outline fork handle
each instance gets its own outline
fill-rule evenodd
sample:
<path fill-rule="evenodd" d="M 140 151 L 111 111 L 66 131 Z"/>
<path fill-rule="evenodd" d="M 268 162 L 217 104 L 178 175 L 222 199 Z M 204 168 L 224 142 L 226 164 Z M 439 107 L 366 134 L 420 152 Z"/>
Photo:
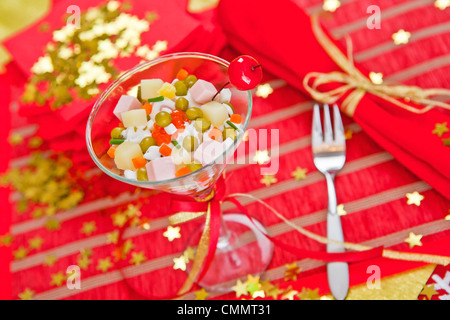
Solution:
<path fill-rule="evenodd" d="M 341 225 L 340 217 L 337 213 L 337 202 L 334 181 L 335 174 L 331 173 L 324 174 L 327 182 L 328 196 L 327 230 L 327 238 L 342 242 L 344 241 L 343 231 Z M 347 296 L 349 284 L 349 273 L 348 264 L 344 262 L 332 262 L 327 264 L 327 274 L 329 286 L 332 294 L 338 300 L 342 300 Z M 344 252 L 345 250 L 344 246 L 333 244 L 327 244 L 327 252 Z"/>

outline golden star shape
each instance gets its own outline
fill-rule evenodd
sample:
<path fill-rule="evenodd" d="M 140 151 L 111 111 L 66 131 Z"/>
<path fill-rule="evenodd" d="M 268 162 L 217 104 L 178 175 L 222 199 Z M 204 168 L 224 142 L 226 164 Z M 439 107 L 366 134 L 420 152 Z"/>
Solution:
<path fill-rule="evenodd" d="M 420 293 L 420 295 L 424 295 L 429 299 L 427 300 L 431 300 L 432 296 L 438 294 L 438 293 L 434 288 L 434 284 L 429 284 L 431 285 L 425 285 Z"/>
<path fill-rule="evenodd" d="M 258 297 L 263 298 L 265 298 L 265 294 L 264 290 L 256 290 L 258 291 L 254 291 L 252 295 L 252 299 L 253 297 L 254 299 Z"/>
<path fill-rule="evenodd" d="M 267 297 L 272 297 L 273 299 L 277 299 L 279 295 L 280 294 L 284 291 L 280 290 L 277 286 L 272 287 L 274 288 L 269 289 L 266 293 Z"/>
<path fill-rule="evenodd" d="M 173 269 L 176 270 L 180 269 L 178 270 L 186 271 L 186 260 L 184 256 L 183 254 L 182 256 L 175 258 L 173 258 L 174 266 L 173 264 Z"/>
<path fill-rule="evenodd" d="M 344 208 L 344 205 L 343 204 L 339 204 L 338 206 L 337 204 L 337 213 L 339 216 L 343 216 L 347 214 L 347 213 Z"/>
<path fill-rule="evenodd" d="M 30 289 L 31 288 L 26 288 L 23 292 L 18 294 L 19 299 L 22 300 L 32 300 L 33 297 L 35 293 L 36 292 Z"/>
<path fill-rule="evenodd" d="M 29 242 L 29 247 L 30 249 L 34 249 L 39 250 L 41 247 L 43 243 L 43 239 L 38 236 L 37 237 L 30 239 L 29 238 L 28 244 Z"/>
<path fill-rule="evenodd" d="M 21 246 L 17 249 L 18 250 L 13 251 L 13 255 L 15 260 L 18 260 L 23 259 L 27 256 L 28 252 L 28 251 L 25 247 Z"/>
<path fill-rule="evenodd" d="M 260 179 L 260 182 L 268 187 L 272 184 L 276 183 L 278 182 L 277 178 L 273 175 L 264 175 L 262 179 Z"/>
<path fill-rule="evenodd" d="M 91 234 L 97 230 L 96 224 L 95 221 L 92 221 L 88 222 L 84 222 L 81 230 L 79 231 L 82 233 L 86 235 L 86 236 L 90 236 Z"/>
<path fill-rule="evenodd" d="M 236 285 L 232 286 L 234 287 L 231 287 L 234 292 L 236 293 L 236 297 L 238 298 L 242 295 L 247 295 L 248 293 L 247 288 L 246 290 L 247 285 L 245 281 L 244 284 L 239 278 L 236 282 Z"/>
<path fill-rule="evenodd" d="M 447 139 L 442 139 L 444 147 L 445 146 L 450 146 L 450 138 L 445 138 Z"/>
<path fill-rule="evenodd" d="M 410 232 L 409 235 L 409 237 L 405 239 L 405 243 L 406 241 L 409 245 L 411 249 L 412 248 L 416 246 L 422 246 L 421 238 L 422 240 L 423 235 L 417 234 L 419 235 L 417 235 L 412 232 Z"/>
<path fill-rule="evenodd" d="M 111 215 L 111 216 L 113 223 L 113 225 L 119 227 L 119 228 L 123 227 L 128 220 L 127 215 L 122 212 L 117 212 Z"/>
<path fill-rule="evenodd" d="M 297 276 L 300 272 L 301 269 L 297 266 L 297 262 L 294 261 L 294 262 L 285 265 L 286 269 L 284 273 L 285 274 L 284 281 L 288 281 L 292 280 L 296 281 L 297 280 Z"/>
<path fill-rule="evenodd" d="M 254 161 L 261 165 L 270 161 L 270 157 L 268 153 L 268 150 L 262 150 L 264 151 L 258 150 L 257 150 L 254 155 L 253 160 Z"/>
<path fill-rule="evenodd" d="M 56 262 L 58 260 L 56 256 L 52 254 L 53 255 L 50 255 L 45 257 L 43 265 L 45 266 L 52 267 Z"/>
<path fill-rule="evenodd" d="M 13 237 L 9 234 L 5 234 L 5 235 L 0 236 L 0 246 L 10 246 L 13 241 Z"/>
<path fill-rule="evenodd" d="M 48 220 L 47 221 L 45 227 L 50 231 L 55 231 L 60 229 L 61 227 L 61 225 L 59 221 L 55 219 L 50 219 Z"/>
<path fill-rule="evenodd" d="M 169 226 L 168 227 L 164 233 L 163 234 L 164 238 L 165 237 L 171 242 L 176 239 L 177 239 L 181 238 L 180 229 L 180 227 L 179 226 L 175 227 Z"/>
<path fill-rule="evenodd" d="M 104 259 L 99 259 L 96 269 L 101 271 L 103 272 L 107 272 L 113 265 L 111 261 L 110 257 L 108 257 Z"/>
<path fill-rule="evenodd" d="M 407 204 L 410 205 L 415 204 L 413 205 L 420 206 L 421 204 L 421 202 L 424 198 L 424 196 L 419 193 L 420 192 L 415 191 L 412 193 L 408 193 L 406 194 L 407 200 Z"/>
<path fill-rule="evenodd" d="M 297 167 L 292 173 L 291 171 L 291 176 L 293 176 L 296 181 L 297 181 L 301 180 L 306 179 L 306 174 L 308 170 L 305 168 Z"/>
<path fill-rule="evenodd" d="M 50 285 L 53 286 L 53 285 L 58 286 L 58 287 L 62 285 L 62 283 L 66 280 L 66 276 L 60 271 L 60 272 L 53 274 L 49 275 L 51 276 L 51 280 Z"/>
<path fill-rule="evenodd" d="M 269 83 L 267 83 L 265 84 L 259 85 L 258 84 L 257 89 L 255 94 L 257 97 L 266 98 L 271 94 L 272 94 L 274 90 L 273 89 Z"/>
<path fill-rule="evenodd" d="M 80 256 L 77 260 L 77 264 L 81 269 L 86 270 L 87 270 L 89 266 L 92 262 L 92 260 L 87 256 Z"/>
<path fill-rule="evenodd" d="M 146 261 L 146 258 L 143 251 L 139 252 L 133 252 L 131 253 L 132 257 L 129 262 L 134 265 L 139 266 L 142 262 Z"/>
<path fill-rule="evenodd" d="M 285 290 L 281 298 L 283 300 L 294 300 L 294 298 L 298 293 L 298 291 L 292 289 L 291 285 L 287 290 Z"/>
<path fill-rule="evenodd" d="M 106 234 L 107 238 L 107 243 L 117 244 L 118 243 L 119 231 L 118 229 Z"/>
<path fill-rule="evenodd" d="M 201 290 L 195 291 L 195 300 L 205 300 L 209 295 L 209 294 L 203 287 Z"/>
<path fill-rule="evenodd" d="M 449 128 L 447 126 L 447 122 L 443 122 L 445 123 L 437 123 L 436 122 L 435 127 L 432 132 L 432 133 L 438 135 L 440 137 L 442 137 L 443 134 L 449 131 Z"/>
<path fill-rule="evenodd" d="M 400 30 L 393 34 L 392 37 L 394 44 L 398 45 L 402 44 L 406 44 L 408 43 L 411 36 L 411 33 L 402 29 L 400 29 Z"/>
<path fill-rule="evenodd" d="M 450 0 L 437 0 L 434 2 L 434 6 L 439 9 L 441 10 L 445 10 L 446 8 L 450 7 Z"/>
<path fill-rule="evenodd" d="M 313 290 L 308 288 L 302 288 L 302 291 L 296 296 L 302 300 L 316 300 L 320 299 L 320 297 L 318 293 L 319 289 L 317 288 Z"/>
<path fill-rule="evenodd" d="M 333 12 L 335 12 L 341 5 L 340 1 L 338 0 L 324 0 L 323 5 L 322 7 L 324 11 Z"/>
<path fill-rule="evenodd" d="M 375 84 L 381 85 L 383 82 L 383 74 L 381 73 L 374 72 L 370 72 L 369 75 L 369 77 L 372 83 Z"/>
<path fill-rule="evenodd" d="M 188 247 L 183 253 L 184 259 L 185 257 L 186 262 L 190 262 L 189 261 L 194 259 L 196 250 L 191 247 Z"/>

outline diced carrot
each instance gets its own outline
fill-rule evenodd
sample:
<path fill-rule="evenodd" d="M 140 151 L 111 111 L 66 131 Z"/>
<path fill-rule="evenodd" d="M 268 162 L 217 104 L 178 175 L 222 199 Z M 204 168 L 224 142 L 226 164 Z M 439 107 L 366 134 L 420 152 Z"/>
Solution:
<path fill-rule="evenodd" d="M 152 110 L 152 104 L 150 103 L 148 103 L 144 105 L 143 104 L 142 109 L 145 109 L 146 110 L 146 114 L 148 115 L 151 114 Z"/>
<path fill-rule="evenodd" d="M 180 69 L 177 74 L 176 77 L 178 80 L 182 81 L 189 75 L 187 71 L 184 69 Z"/>
<path fill-rule="evenodd" d="M 189 168 L 185 167 L 182 167 L 182 168 L 177 171 L 176 170 L 175 177 L 180 177 L 188 174 L 192 172 Z"/>
<path fill-rule="evenodd" d="M 240 114 L 233 114 L 232 116 L 231 114 L 230 121 L 234 123 L 239 124 L 241 123 L 242 119 Z"/>
<path fill-rule="evenodd" d="M 107 153 L 110 158 L 114 158 L 115 156 L 115 151 L 118 145 L 113 145 L 115 146 L 111 146 L 107 152 Z"/>
<path fill-rule="evenodd" d="M 211 129 L 208 135 L 211 139 L 216 140 L 220 139 L 219 138 L 222 134 L 222 133 L 218 128 L 214 127 L 215 128 Z"/>
<path fill-rule="evenodd" d="M 163 143 L 159 149 L 159 152 L 164 156 L 170 156 L 172 152 L 172 150 L 168 145 L 164 144 Z"/>
<path fill-rule="evenodd" d="M 147 163 L 147 162 L 143 156 L 138 156 L 140 157 L 133 158 L 132 161 L 135 168 L 138 169 L 144 167 Z"/>

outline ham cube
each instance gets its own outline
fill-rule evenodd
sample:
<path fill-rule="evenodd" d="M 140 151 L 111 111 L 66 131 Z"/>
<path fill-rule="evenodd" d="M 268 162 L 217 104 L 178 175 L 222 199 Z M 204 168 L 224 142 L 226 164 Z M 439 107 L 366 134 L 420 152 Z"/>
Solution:
<path fill-rule="evenodd" d="M 163 157 L 161 158 L 157 158 L 147 163 L 146 168 L 148 176 L 149 181 L 165 180 L 174 178 L 176 170 L 175 165 L 171 157 Z"/>
<path fill-rule="evenodd" d="M 217 91 L 215 87 L 212 83 L 200 79 L 189 89 L 190 96 L 194 101 L 200 104 L 203 104 L 207 102 L 212 100 L 213 96 L 217 93 Z"/>
<path fill-rule="evenodd" d="M 137 109 L 139 109 L 143 106 L 139 100 L 132 96 L 126 95 L 122 95 L 117 104 L 113 112 L 120 121 L 122 121 L 122 116 L 120 115 L 124 112 Z"/>
<path fill-rule="evenodd" d="M 201 163 L 204 166 L 214 161 L 218 157 L 223 154 L 224 151 L 226 150 L 224 145 L 220 142 L 211 139 L 204 142 L 200 145 L 194 153 L 194 160 Z"/>

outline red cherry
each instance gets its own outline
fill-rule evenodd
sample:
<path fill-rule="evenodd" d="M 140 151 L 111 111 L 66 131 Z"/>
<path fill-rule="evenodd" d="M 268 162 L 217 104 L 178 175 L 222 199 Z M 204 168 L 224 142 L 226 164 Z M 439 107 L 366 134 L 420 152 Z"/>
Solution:
<path fill-rule="evenodd" d="M 261 82 L 262 78 L 262 70 L 261 66 L 257 60 L 250 56 L 246 55 L 242 55 L 234 59 L 230 64 L 228 70 L 228 74 L 231 84 L 240 90 L 250 90 L 254 88 Z"/>

